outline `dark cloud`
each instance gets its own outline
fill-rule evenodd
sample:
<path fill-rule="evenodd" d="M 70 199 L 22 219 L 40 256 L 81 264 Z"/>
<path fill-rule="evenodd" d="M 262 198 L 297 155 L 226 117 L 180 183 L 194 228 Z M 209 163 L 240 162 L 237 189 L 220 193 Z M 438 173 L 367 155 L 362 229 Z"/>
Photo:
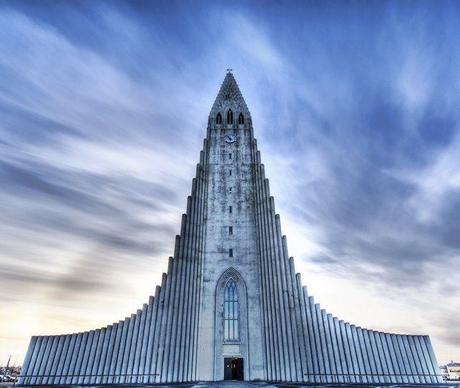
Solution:
<path fill-rule="evenodd" d="M 60 135 L 65 135 L 80 138 L 84 138 L 88 135 L 76 128 L 72 128 L 67 125 L 46 117 L 35 112 L 31 112 L 14 105 L 3 102 L 0 106 L 0 115 L 2 118 L 2 128 L 4 136 L 12 136 L 16 142 L 49 143 L 55 141 L 56 137 Z"/>

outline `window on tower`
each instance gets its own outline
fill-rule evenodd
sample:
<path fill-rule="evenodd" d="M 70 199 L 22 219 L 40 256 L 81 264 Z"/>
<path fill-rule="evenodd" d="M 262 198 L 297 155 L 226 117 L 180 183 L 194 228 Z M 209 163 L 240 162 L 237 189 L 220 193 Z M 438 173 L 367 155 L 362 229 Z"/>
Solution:
<path fill-rule="evenodd" d="M 216 117 L 216 124 L 222 124 L 222 117 L 220 113 L 218 113 Z"/>
<path fill-rule="evenodd" d="M 229 250 L 229 257 L 233 257 L 233 250 L 231 247 Z"/>
<path fill-rule="evenodd" d="M 233 124 L 233 113 L 231 109 L 229 111 L 228 109 L 227 116 L 227 124 Z"/>
<path fill-rule="evenodd" d="M 238 292 L 236 284 L 234 280 L 230 279 L 227 283 L 225 287 L 224 296 L 224 317 L 223 321 L 224 325 L 224 341 L 239 341 L 239 307 Z"/>
<path fill-rule="evenodd" d="M 244 117 L 242 113 L 240 113 L 238 120 L 238 124 L 244 124 Z"/>
<path fill-rule="evenodd" d="M 233 235 L 233 227 L 231 226 L 229 226 L 229 235 Z"/>

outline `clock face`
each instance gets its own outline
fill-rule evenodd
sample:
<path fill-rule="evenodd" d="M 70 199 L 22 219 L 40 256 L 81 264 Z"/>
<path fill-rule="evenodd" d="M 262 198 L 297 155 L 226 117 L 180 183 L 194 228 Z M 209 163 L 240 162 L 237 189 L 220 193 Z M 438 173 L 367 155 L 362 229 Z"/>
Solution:
<path fill-rule="evenodd" d="M 231 134 L 229 134 L 225 136 L 225 141 L 228 143 L 234 143 L 236 140 L 236 136 Z"/>

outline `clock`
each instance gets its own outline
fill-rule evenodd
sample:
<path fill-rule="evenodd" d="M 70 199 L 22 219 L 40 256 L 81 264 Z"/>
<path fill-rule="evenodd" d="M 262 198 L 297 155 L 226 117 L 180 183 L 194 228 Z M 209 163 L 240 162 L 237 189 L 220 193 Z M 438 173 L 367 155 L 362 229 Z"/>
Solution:
<path fill-rule="evenodd" d="M 229 134 L 225 136 L 225 142 L 228 143 L 234 143 L 236 140 L 236 136 L 231 134 Z"/>

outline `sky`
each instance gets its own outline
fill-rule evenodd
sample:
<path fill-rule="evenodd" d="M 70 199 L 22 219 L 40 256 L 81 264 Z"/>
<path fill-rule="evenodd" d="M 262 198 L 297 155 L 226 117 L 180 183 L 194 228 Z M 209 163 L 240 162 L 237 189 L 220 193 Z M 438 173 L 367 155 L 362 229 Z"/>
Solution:
<path fill-rule="evenodd" d="M 310 294 L 332 314 L 363 327 L 394 332 L 430 335 L 439 362 L 460 359 L 460 54 L 460 3 L 447 1 L 287 1 L 207 1 L 150 2 L 134 1 L 68 1 L 38 2 L 7 1 L 0 3 L 0 284 L 0 366 L 11 354 L 13 363 L 21 364 L 31 335 L 69 333 L 101 327 L 124 318 L 148 300 L 167 267 L 202 146 L 208 115 L 227 69 L 231 67 L 252 115 L 254 129 L 291 254 Z"/>

